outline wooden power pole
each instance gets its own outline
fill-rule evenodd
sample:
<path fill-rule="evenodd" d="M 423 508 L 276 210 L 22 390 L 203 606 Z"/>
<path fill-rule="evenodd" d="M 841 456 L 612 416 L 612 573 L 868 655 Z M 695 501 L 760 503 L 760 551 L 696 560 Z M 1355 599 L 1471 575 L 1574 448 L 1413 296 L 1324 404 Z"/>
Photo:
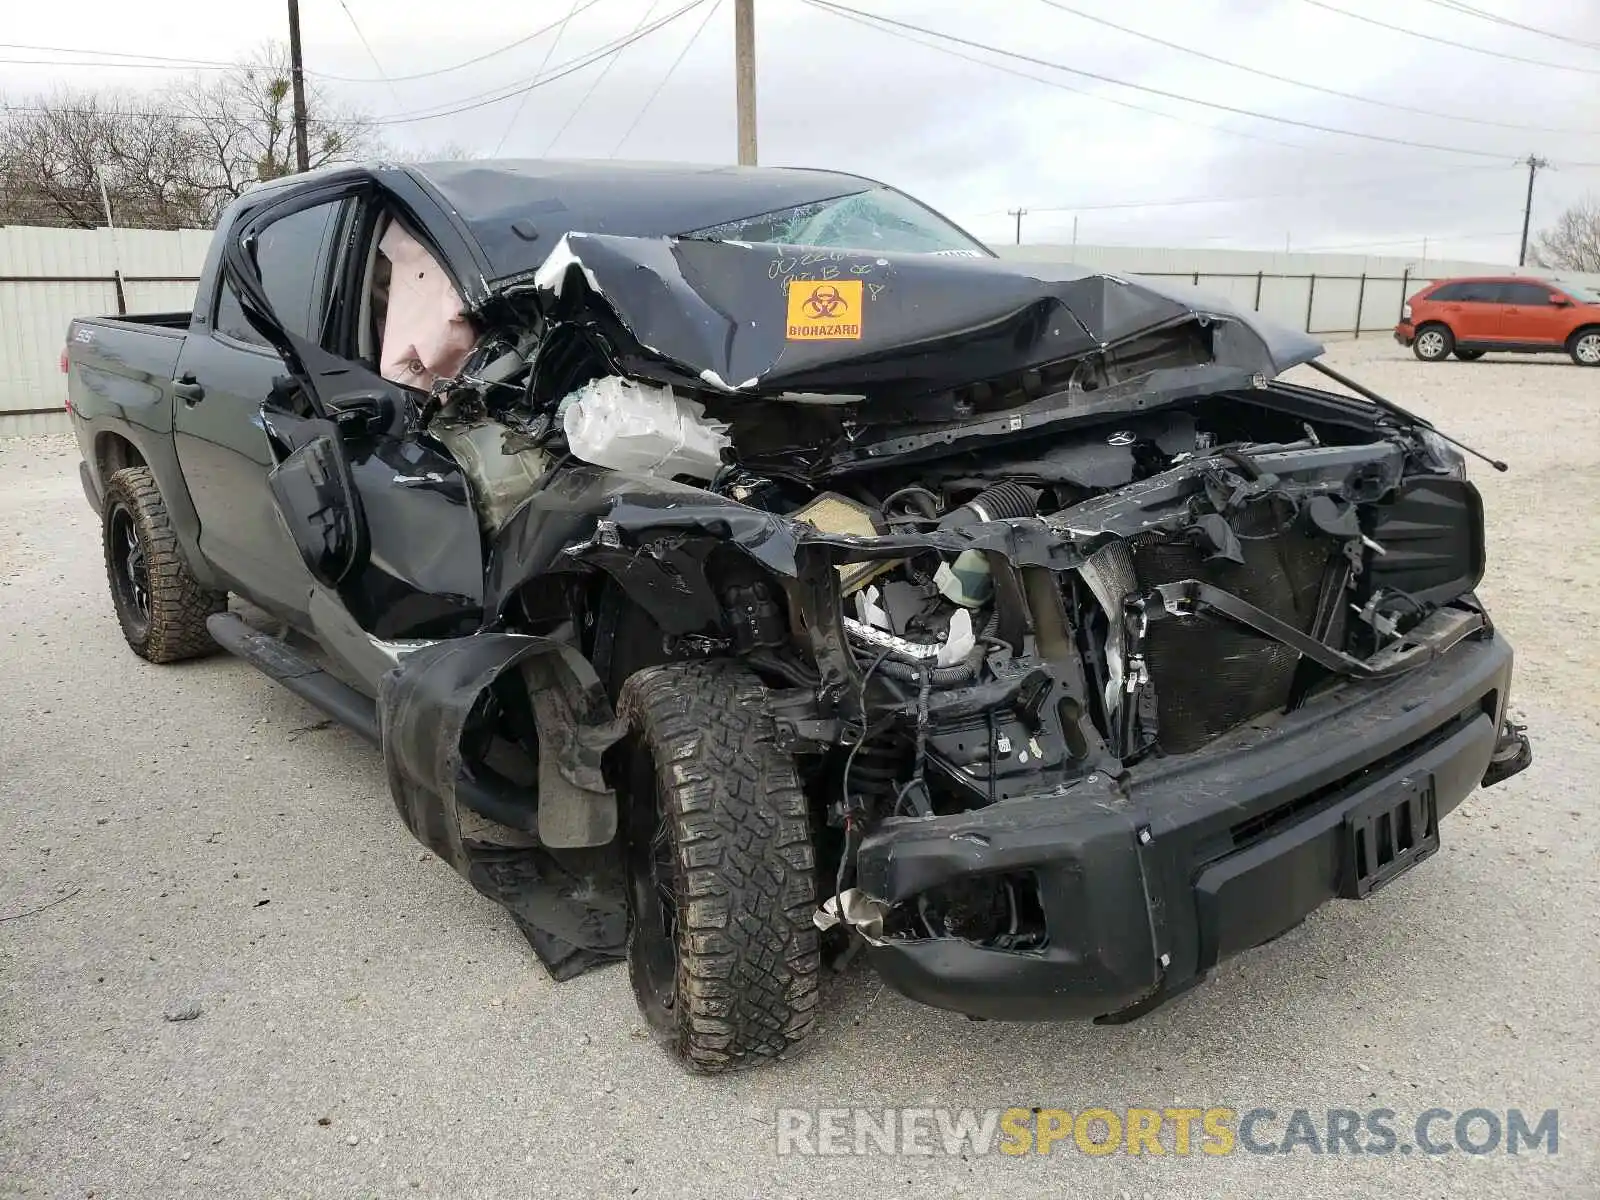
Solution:
<path fill-rule="evenodd" d="M 309 155 L 306 111 L 298 0 L 288 0 L 289 42 L 291 66 L 291 82 L 297 171 L 304 173 L 309 170 Z"/>
<path fill-rule="evenodd" d="M 1549 166 L 1549 161 L 1531 154 L 1525 161 L 1529 172 L 1518 264 L 1522 267 L 1526 262 L 1535 176 L 1538 170 Z"/>
<path fill-rule="evenodd" d="M 736 83 L 738 160 L 739 165 L 757 165 L 757 155 L 754 0 L 735 0 Z"/>

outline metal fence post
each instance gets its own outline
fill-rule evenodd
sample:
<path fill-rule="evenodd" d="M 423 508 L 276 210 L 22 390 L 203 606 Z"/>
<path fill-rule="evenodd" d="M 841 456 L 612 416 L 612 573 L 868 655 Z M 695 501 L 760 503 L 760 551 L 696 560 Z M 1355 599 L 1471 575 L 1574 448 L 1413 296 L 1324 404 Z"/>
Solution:
<path fill-rule="evenodd" d="M 1366 273 L 1362 272 L 1358 288 L 1358 296 L 1355 320 L 1354 337 L 1358 339 L 1361 332 L 1366 280 Z"/>
<path fill-rule="evenodd" d="M 1409 289 L 1409 267 L 1405 267 L 1403 271 L 1401 282 L 1400 308 L 1397 317 L 1403 320 L 1404 308 L 1407 298 L 1407 293 Z"/>
<path fill-rule="evenodd" d="M 1192 280 L 1193 286 L 1198 287 L 1200 280 L 1200 273 L 1197 269 L 1193 274 Z"/>
<path fill-rule="evenodd" d="M 1254 311 L 1260 312 L 1263 278 L 1263 272 L 1258 271 L 1256 275 L 1256 282 L 1254 304 Z"/>
<path fill-rule="evenodd" d="M 1306 333 L 1311 333 L 1312 317 L 1316 278 L 1316 274 L 1312 273 L 1309 277 L 1307 308 L 1306 312 L 1305 329 Z"/>

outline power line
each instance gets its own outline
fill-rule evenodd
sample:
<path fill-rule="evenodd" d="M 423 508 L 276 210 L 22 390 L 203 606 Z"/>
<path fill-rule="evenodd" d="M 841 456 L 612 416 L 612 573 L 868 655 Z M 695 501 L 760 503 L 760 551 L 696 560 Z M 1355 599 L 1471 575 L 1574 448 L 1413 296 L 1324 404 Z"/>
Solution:
<path fill-rule="evenodd" d="M 607 157 L 614 158 L 642 120 L 720 7 L 722 0 L 714 0 L 689 39 L 668 68 Z"/>
<path fill-rule="evenodd" d="M 407 124 L 471 111 L 520 95 L 563 78 L 608 55 L 613 54 L 667 25 L 708 0 L 689 0 L 681 7 L 641 28 L 637 33 L 620 38 L 568 61 L 553 69 L 549 74 L 511 88 L 468 98 L 470 102 L 456 102 L 453 107 L 371 118 L 367 123 L 375 125 Z"/>
<path fill-rule="evenodd" d="M 1168 200 L 1136 201 L 1075 205 L 1031 206 L 1027 211 L 1039 213 L 1052 212 L 1084 212 L 1251 202 L 1285 198 L 1296 198 L 1336 191 L 1358 190 L 1376 185 L 1456 177 L 1469 173 L 1510 170 L 1508 166 L 1486 164 L 1453 168 L 1435 172 L 1369 179 L 1334 185 L 1318 185 L 1289 191 L 1243 196 L 1184 197 Z"/>
<path fill-rule="evenodd" d="M 0 58 L 0 63 L 12 65 L 45 65 L 55 67 L 95 68 L 105 70 L 136 69 L 154 69 L 170 71 L 216 71 L 241 69 L 241 64 L 212 64 L 208 63 L 170 64 L 162 62 L 119 62 L 115 63 L 71 61 L 51 59 L 9 58 Z"/>
<path fill-rule="evenodd" d="M 378 73 L 379 77 L 387 86 L 397 106 L 401 103 L 398 94 L 395 90 L 393 81 L 389 79 L 358 22 L 345 0 L 338 0 L 339 5 L 344 12 L 363 47 Z"/>
<path fill-rule="evenodd" d="M 1487 158 L 1509 158 L 1505 153 L 1421 141 L 1339 128 L 1197 98 L 1058 63 L 919 26 L 880 15 L 861 13 L 873 21 L 926 34 L 1018 60 L 1177 101 L 1290 126 L 1393 145 Z M 828 0 L 803 0 L 807 4 L 835 14 L 849 12 Z"/>
<path fill-rule="evenodd" d="M 852 21 L 876 32 L 997 71 L 1097 101 L 1233 137 L 1275 145 L 1295 151 L 1338 154 L 1344 152 L 1310 147 L 1243 130 L 1212 124 L 1077 87 L 960 51 L 951 47 L 878 25 L 853 12 L 829 7 L 829 14 Z"/>
<path fill-rule="evenodd" d="M 602 69 L 591 81 L 585 92 L 545 146 L 540 157 L 547 157 L 556 144 L 578 114 L 584 107 L 621 57 L 621 51 L 607 59 Z M 637 32 L 648 19 L 655 9 L 660 0 L 649 0 L 649 3 L 631 32 Z"/>
<path fill-rule="evenodd" d="M 554 37 L 534 73 L 535 79 L 543 72 L 577 10 L 578 0 L 573 1 L 557 29 Z M 495 147 L 495 154 L 498 155 L 524 109 L 531 89 L 523 92 Z"/>
<path fill-rule="evenodd" d="M 200 65 L 229 68 L 240 65 L 219 60 L 181 58 L 139 53 L 13 43 L 0 43 L 0 49 L 55 53 L 68 53 L 86 56 L 148 59 L 156 62 L 179 63 L 187 65 Z"/>
<path fill-rule="evenodd" d="M 1434 43 L 1445 45 L 1493 58 L 1551 69 L 1568 71 L 1592 75 L 1600 75 L 1600 69 L 1563 64 L 1523 57 L 1454 41 L 1449 39 L 1392 24 L 1338 7 L 1323 0 L 1303 0 L 1307 4 L 1387 30 Z"/>
<path fill-rule="evenodd" d="M 1488 12 L 1457 0 L 1424 0 L 1428 3 L 1503 26 L 1520 30 L 1562 42 L 1590 49 L 1600 50 L 1600 43 L 1593 42 L 1518 22 L 1497 14 Z"/>
<path fill-rule="evenodd" d="M 1523 125 L 1482 118 L 1452 114 L 1376 99 L 1327 87 L 1260 69 L 1226 59 L 1198 49 L 1142 32 L 1053 0 L 1039 0 L 1049 7 L 1137 38 L 1220 65 L 1274 81 L 1342 99 L 1421 116 L 1521 131 L 1600 136 L 1600 131 Z"/>
<path fill-rule="evenodd" d="M 455 72 L 509 52 L 536 39 L 565 22 L 563 18 L 486 52 L 447 66 L 409 74 L 376 78 L 344 76 L 321 71 L 306 71 L 307 75 L 342 83 L 368 84 L 408 82 Z M 150 54 L 27 44 L 0 43 L 0 48 L 53 53 L 69 53 L 87 56 L 146 59 L 155 62 L 180 64 L 222 69 L 237 69 L 245 64 L 206 59 L 182 59 Z M 568 17 L 578 15 L 597 4 L 601 0 L 586 0 Z"/>

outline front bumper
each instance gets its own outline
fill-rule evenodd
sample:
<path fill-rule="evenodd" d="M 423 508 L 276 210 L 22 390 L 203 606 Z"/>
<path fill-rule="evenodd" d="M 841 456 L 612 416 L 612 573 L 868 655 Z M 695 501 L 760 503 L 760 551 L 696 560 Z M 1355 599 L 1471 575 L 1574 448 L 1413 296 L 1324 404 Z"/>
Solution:
<path fill-rule="evenodd" d="M 1399 322 L 1394 329 L 1394 339 L 1403 346 L 1410 346 L 1414 340 L 1415 332 L 1413 324 L 1409 322 Z"/>
<path fill-rule="evenodd" d="M 1021 798 L 946 818 L 889 821 L 864 841 L 858 857 L 859 887 L 888 904 L 914 903 L 926 891 L 989 873 L 1032 876 L 1047 929 L 1046 949 L 1026 952 L 995 949 L 957 938 L 887 939 L 868 947 L 874 966 L 890 986 L 924 1003 L 987 1019 L 1049 1019 L 1138 1014 L 1199 982 L 1221 960 L 1286 932 L 1324 902 L 1351 891 L 1348 819 L 1386 797 L 1431 791 L 1439 818 L 1457 806 L 1483 780 L 1496 747 L 1512 670 L 1512 650 L 1501 637 L 1465 641 L 1427 666 L 1390 680 L 1347 684 L 1264 727 L 1247 726 L 1190 755 L 1147 762 L 1129 772 L 1124 790 L 1095 775 L 1063 794 Z"/>

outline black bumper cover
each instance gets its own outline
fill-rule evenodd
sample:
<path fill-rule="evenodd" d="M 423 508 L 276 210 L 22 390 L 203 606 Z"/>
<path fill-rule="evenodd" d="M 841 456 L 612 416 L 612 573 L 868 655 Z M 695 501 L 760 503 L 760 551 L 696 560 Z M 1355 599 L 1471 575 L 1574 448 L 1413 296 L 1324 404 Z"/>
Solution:
<path fill-rule="evenodd" d="M 1431 790 L 1439 818 L 1455 807 L 1484 779 L 1497 743 L 1513 663 L 1510 644 L 1496 636 L 1462 643 L 1435 662 L 1391 681 L 1350 684 L 1261 729 L 1238 730 L 1195 754 L 1143 764 L 1130 773 L 1124 793 L 1093 776 L 1067 793 L 1018 799 L 959 816 L 887 823 L 864 841 L 858 860 L 861 889 L 893 904 L 975 873 L 1029 874 L 1036 880 L 1048 934 L 1048 948 L 1034 953 L 1000 950 L 953 938 L 889 941 L 868 948 L 874 966 L 888 985 L 921 1002 L 983 1018 L 1025 1020 L 1137 1015 L 1199 982 L 1222 959 L 1280 936 L 1327 900 L 1352 892 L 1346 818 L 1386 797 Z"/>

